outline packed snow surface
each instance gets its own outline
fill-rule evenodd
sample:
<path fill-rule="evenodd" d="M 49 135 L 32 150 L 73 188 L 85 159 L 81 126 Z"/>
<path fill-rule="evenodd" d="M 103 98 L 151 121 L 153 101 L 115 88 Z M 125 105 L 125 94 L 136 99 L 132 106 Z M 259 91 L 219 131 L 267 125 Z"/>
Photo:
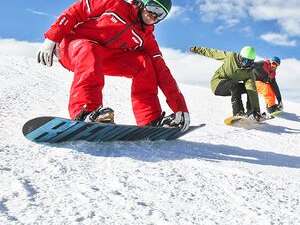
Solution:
<path fill-rule="evenodd" d="M 7 55 L 2 52 L 0 58 L 0 225 L 31 224 L 59 225 L 63 224 L 110 225 L 180 225 L 203 224 L 300 224 L 300 104 L 284 100 L 285 114 L 252 129 L 247 129 L 225 126 L 222 120 L 231 113 L 230 98 L 214 97 L 209 88 L 187 85 L 179 83 L 180 88 L 186 98 L 190 110 L 192 125 L 206 123 L 206 126 L 195 131 L 176 141 L 99 143 L 77 142 L 48 145 L 32 143 L 23 137 L 21 130 L 24 123 L 34 117 L 48 115 L 67 117 L 68 94 L 72 79 L 72 73 L 68 72 L 57 63 L 50 69 L 37 64 L 34 58 L 22 55 Z M 116 122 L 126 124 L 134 124 L 130 100 L 130 78 L 106 77 L 106 85 L 104 91 L 104 104 L 115 109 Z M 160 95 L 163 108 L 169 113 L 164 97 Z M 264 105 L 261 99 L 262 110 Z"/>

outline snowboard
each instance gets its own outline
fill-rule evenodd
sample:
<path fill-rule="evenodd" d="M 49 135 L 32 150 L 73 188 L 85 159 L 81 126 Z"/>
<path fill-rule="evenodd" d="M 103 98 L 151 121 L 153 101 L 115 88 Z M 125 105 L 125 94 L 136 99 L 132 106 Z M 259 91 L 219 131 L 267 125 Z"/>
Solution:
<path fill-rule="evenodd" d="M 140 127 L 133 125 L 129 125 L 111 124 L 76 121 L 64 118 L 47 116 L 45 117 L 37 117 L 26 122 L 23 126 L 22 131 L 24 136 L 29 140 L 38 143 L 56 143 L 82 140 L 92 142 L 130 141 L 149 140 L 151 141 L 164 140 L 173 140 L 181 137 L 201 127 L 205 126 L 205 124 L 201 124 L 197 126 L 191 126 L 187 131 L 183 132 L 178 128 L 156 127 Z"/>
<path fill-rule="evenodd" d="M 260 121 L 253 120 L 243 116 L 230 116 L 224 119 L 224 124 L 230 126 L 247 127 L 253 126 L 261 124 L 263 124 L 264 121 L 269 120 L 275 118 L 275 115 L 262 113 L 263 117 L 260 120 Z"/>
<path fill-rule="evenodd" d="M 274 112 L 269 114 L 270 115 L 274 117 L 279 116 L 284 112 L 280 110 L 278 110 Z"/>

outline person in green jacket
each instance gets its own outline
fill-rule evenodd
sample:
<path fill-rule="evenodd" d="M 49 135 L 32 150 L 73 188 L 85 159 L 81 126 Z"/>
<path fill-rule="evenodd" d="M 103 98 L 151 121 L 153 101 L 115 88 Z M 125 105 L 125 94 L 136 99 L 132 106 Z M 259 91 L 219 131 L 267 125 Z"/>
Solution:
<path fill-rule="evenodd" d="M 233 113 L 233 116 L 247 116 L 252 119 L 259 121 L 261 117 L 260 110 L 258 94 L 256 89 L 255 78 L 253 71 L 253 67 L 256 56 L 256 52 L 254 48 L 249 46 L 246 46 L 241 49 L 240 53 L 224 51 L 211 48 L 201 47 L 197 47 L 195 46 L 190 48 L 190 51 L 201 55 L 223 61 L 223 63 L 216 71 L 214 75 L 211 80 L 211 88 L 213 93 L 218 96 L 231 96 L 231 100 Z M 245 112 L 242 100 L 242 94 L 247 93 L 247 115 Z"/>

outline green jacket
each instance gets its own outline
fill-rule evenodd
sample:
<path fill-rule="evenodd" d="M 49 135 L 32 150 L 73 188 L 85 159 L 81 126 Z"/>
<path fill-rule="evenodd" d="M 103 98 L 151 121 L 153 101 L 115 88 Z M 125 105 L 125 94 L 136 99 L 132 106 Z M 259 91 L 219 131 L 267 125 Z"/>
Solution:
<path fill-rule="evenodd" d="M 192 52 L 208 57 L 223 61 L 224 62 L 217 70 L 211 80 L 211 88 L 213 93 L 214 93 L 220 81 L 229 79 L 244 82 L 250 102 L 252 109 L 258 112 L 260 111 L 258 94 L 256 88 L 255 81 L 255 77 L 252 69 L 245 69 L 240 67 L 237 61 L 238 54 L 234 52 L 228 52 L 215 49 L 211 48 L 199 47 L 193 47 L 191 50 Z"/>

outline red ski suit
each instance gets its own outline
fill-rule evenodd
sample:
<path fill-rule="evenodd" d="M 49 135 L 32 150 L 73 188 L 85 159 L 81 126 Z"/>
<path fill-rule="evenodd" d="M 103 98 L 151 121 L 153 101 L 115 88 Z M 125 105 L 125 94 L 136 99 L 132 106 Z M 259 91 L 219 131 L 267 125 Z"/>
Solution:
<path fill-rule="evenodd" d="M 73 119 L 82 109 L 86 105 L 88 111 L 93 111 L 102 104 L 102 91 L 104 84 L 104 75 L 114 75 L 132 78 L 131 98 L 134 114 L 138 125 L 143 126 L 156 119 L 161 115 L 161 108 L 158 97 L 158 86 L 166 97 L 168 104 L 173 112 L 188 112 L 184 98 L 163 59 L 157 43 L 153 34 L 154 26 L 146 26 L 141 23 L 141 19 L 138 15 L 138 7 L 132 3 L 124 0 L 82 0 L 75 3 L 66 10 L 61 15 L 45 34 L 46 38 L 59 43 L 59 59 L 63 66 L 74 72 L 74 78 L 70 92 L 69 109 L 70 117 Z"/>

